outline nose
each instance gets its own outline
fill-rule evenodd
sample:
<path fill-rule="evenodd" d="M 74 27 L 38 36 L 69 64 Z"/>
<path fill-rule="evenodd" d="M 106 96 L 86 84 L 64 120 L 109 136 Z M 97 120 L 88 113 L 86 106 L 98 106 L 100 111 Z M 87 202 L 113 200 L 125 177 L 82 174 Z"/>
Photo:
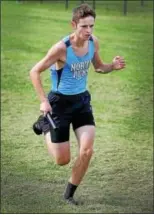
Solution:
<path fill-rule="evenodd" d="M 87 33 L 91 33 L 91 29 L 92 30 L 90 26 L 88 26 L 87 29 Z"/>

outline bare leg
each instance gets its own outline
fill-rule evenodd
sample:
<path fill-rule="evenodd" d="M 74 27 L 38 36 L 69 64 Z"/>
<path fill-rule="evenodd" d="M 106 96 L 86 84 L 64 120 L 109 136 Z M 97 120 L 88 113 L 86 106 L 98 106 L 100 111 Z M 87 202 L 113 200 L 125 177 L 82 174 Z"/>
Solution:
<path fill-rule="evenodd" d="M 84 126 L 79 128 L 75 131 L 79 144 L 79 152 L 78 157 L 74 165 L 72 170 L 72 174 L 69 180 L 69 182 L 75 185 L 79 185 L 85 174 L 87 170 L 91 157 L 93 153 L 93 145 L 95 134 L 95 127 L 93 126 Z"/>
<path fill-rule="evenodd" d="M 51 141 L 50 132 L 48 132 L 45 136 L 45 140 L 46 142 L 49 155 L 53 156 L 55 160 L 56 164 L 61 165 L 65 165 L 69 163 L 70 159 L 70 145 L 68 141 L 67 142 L 59 143 L 52 143 Z"/>

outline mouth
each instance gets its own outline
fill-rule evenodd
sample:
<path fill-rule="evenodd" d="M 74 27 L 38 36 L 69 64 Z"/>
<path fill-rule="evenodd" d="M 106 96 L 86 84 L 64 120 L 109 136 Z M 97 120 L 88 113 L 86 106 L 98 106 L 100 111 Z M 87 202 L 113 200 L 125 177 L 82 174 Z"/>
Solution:
<path fill-rule="evenodd" d="M 86 38 L 90 37 L 89 33 L 88 35 L 85 35 Z"/>

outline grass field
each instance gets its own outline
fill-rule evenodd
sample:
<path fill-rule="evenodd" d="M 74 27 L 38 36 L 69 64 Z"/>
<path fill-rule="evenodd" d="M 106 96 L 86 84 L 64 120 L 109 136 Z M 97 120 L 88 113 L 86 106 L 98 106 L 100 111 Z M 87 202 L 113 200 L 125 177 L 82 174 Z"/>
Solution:
<path fill-rule="evenodd" d="M 80 199 L 84 204 L 79 207 L 73 207 L 65 204 L 61 198 L 66 184 L 71 172 L 71 168 L 77 154 L 77 144 L 73 133 L 71 131 L 71 141 L 72 159 L 70 164 L 64 167 L 56 166 L 47 153 L 46 147 L 42 136 L 35 136 L 30 127 L 39 115 L 39 101 L 34 91 L 29 78 L 29 71 L 36 62 L 42 58 L 52 44 L 71 32 L 71 27 L 69 23 L 71 16 L 71 9 L 76 3 L 72 1 L 68 11 L 64 10 L 64 4 L 45 3 L 41 4 L 35 2 L 18 4 L 10 1 L 3 1 L 2 6 L 1 37 L 1 83 L 2 87 L 1 94 L 1 213 L 14 213 L 18 214 L 25 213 L 37 214 L 44 213 L 116 213 L 153 213 L 153 87 L 153 40 L 152 1 L 145 1 L 145 7 L 141 7 L 139 1 L 128 1 L 128 16 L 122 16 L 122 3 L 117 1 L 112 4 L 106 1 L 98 6 L 96 10 L 98 14 L 94 34 L 99 38 L 101 49 L 101 55 L 105 62 L 110 62 L 114 56 L 121 55 L 125 57 L 127 68 L 122 71 L 104 75 L 94 73 L 92 68 L 90 69 L 88 87 L 92 95 L 92 101 L 97 127 L 95 146 L 95 151 L 88 172 L 76 193 L 76 199 Z M 49 73 L 47 70 L 42 77 L 46 92 L 50 90 Z"/>

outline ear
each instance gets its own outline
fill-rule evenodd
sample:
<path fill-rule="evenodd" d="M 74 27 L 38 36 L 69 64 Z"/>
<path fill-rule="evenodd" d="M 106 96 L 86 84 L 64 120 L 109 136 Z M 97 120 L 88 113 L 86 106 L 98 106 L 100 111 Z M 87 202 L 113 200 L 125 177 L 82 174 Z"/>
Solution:
<path fill-rule="evenodd" d="M 77 23 L 75 21 L 71 21 L 72 28 L 75 30 L 77 26 Z"/>

